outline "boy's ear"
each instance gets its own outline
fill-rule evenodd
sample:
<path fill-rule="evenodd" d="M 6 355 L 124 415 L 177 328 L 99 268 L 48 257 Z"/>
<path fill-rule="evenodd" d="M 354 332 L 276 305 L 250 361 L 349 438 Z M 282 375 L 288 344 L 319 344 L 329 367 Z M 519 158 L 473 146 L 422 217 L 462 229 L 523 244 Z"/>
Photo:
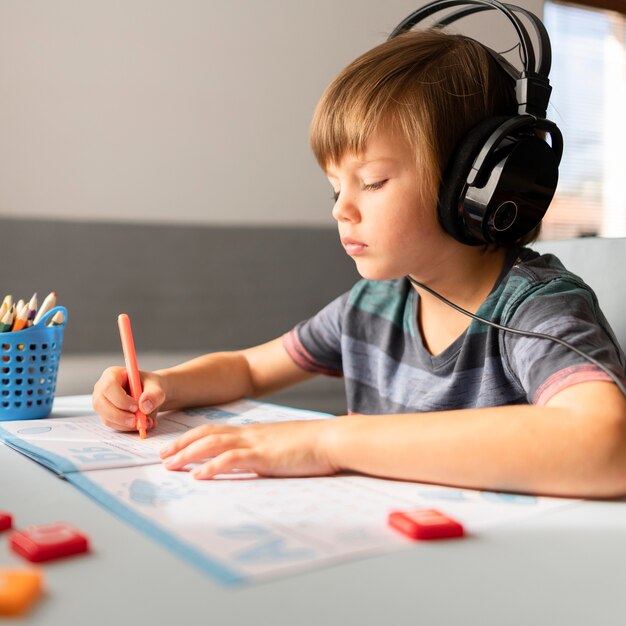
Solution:
<path fill-rule="evenodd" d="M 511 244 L 521 239 L 540 223 L 554 195 L 558 180 L 558 166 L 561 154 L 562 140 L 560 131 L 550 122 L 527 115 L 486 118 L 464 136 L 452 156 L 444 173 L 438 199 L 438 218 L 444 229 L 457 240 L 468 245 L 481 245 L 486 243 Z M 537 135 L 538 131 L 548 131 L 552 140 L 552 146 Z"/>

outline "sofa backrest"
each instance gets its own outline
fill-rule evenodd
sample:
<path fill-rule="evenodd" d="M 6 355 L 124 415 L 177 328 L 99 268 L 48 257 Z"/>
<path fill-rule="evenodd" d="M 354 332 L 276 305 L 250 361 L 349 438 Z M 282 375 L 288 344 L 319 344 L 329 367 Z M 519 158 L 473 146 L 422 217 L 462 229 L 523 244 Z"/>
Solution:
<path fill-rule="evenodd" d="M 626 351 L 626 238 L 593 238 L 536 242 L 532 247 L 541 252 L 555 254 L 569 270 L 578 275 L 593 289 L 598 297 L 601 308 L 612 327 L 622 348 Z"/>
<path fill-rule="evenodd" d="M 272 339 L 315 312 L 351 286 L 359 278 L 353 263 L 344 253 L 334 228 L 223 227 L 196 225 L 72 222 L 0 218 L 0 291 L 28 299 L 35 290 L 41 299 L 50 291 L 57 290 L 60 304 L 67 306 L 69 319 L 64 341 L 64 353 L 119 352 L 116 317 L 121 311 L 130 314 L 138 350 L 192 352 L 242 348 Z M 572 240 L 536 242 L 535 249 L 556 254 L 570 270 L 582 277 L 596 291 L 602 308 L 622 346 L 626 348 L 626 239 L 581 238 Z"/>
<path fill-rule="evenodd" d="M 36 291 L 41 301 L 49 291 L 56 290 L 59 300 L 68 310 L 68 324 L 64 339 L 64 353 L 91 353 L 120 351 L 116 316 L 123 311 L 131 316 L 137 351 L 201 352 L 248 347 L 269 340 L 285 332 L 302 319 L 308 317 L 349 288 L 358 277 L 351 259 L 346 256 L 333 228 L 268 228 L 46 221 L 0 218 L 0 291 L 27 299 Z"/>

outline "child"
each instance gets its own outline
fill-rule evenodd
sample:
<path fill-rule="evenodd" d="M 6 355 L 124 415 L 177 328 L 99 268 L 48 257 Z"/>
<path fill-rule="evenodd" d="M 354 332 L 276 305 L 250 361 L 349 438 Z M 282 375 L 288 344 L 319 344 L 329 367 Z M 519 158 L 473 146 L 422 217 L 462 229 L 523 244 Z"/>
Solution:
<path fill-rule="evenodd" d="M 209 354 L 171 368 L 142 374 L 143 392 L 138 405 L 154 425 L 158 411 L 221 403 L 244 397 L 259 397 L 320 374 L 344 376 L 349 414 L 336 419 L 243 426 L 205 425 L 189 431 L 161 451 L 166 468 L 177 470 L 201 462 L 191 473 L 202 480 L 240 467 L 268 476 L 328 475 L 345 470 L 385 477 L 484 489 L 572 496 L 604 497 L 626 494 L 626 398 L 606 373 L 573 351 L 549 340 L 516 336 L 471 320 L 407 279 L 408 275 L 466 309 L 504 325 L 558 335 L 595 357 L 623 379 L 626 361 L 590 289 L 550 255 L 541 256 L 522 246 L 537 233 L 506 246 L 466 245 L 447 234 L 437 218 L 438 190 L 450 155 L 467 130 L 486 117 L 517 113 L 512 81 L 481 44 L 467 38 L 435 31 L 417 31 L 391 39 L 358 58 L 334 80 L 319 103 L 311 127 L 312 147 L 334 190 L 333 214 L 344 249 L 353 259 L 363 280 L 327 307 L 280 338 L 246 350 Z M 94 388 L 93 404 L 105 424 L 118 430 L 135 429 L 136 402 L 128 395 L 126 369 L 114 366 L 104 372 Z"/>

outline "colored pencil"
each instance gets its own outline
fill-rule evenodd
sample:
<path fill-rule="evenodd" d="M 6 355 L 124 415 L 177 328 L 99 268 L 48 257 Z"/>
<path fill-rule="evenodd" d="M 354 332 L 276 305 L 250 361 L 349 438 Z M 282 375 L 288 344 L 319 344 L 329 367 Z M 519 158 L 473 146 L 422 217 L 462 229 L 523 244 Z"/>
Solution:
<path fill-rule="evenodd" d="M 47 312 L 55 306 L 57 297 L 56 292 L 52 292 L 47 295 L 37 313 L 33 321 L 33 325 L 37 324 Z"/>
<path fill-rule="evenodd" d="M 20 311 L 16 315 L 15 319 L 13 323 L 12 332 L 19 331 L 27 327 L 29 309 L 27 304 L 24 304 Z"/>
<path fill-rule="evenodd" d="M 5 315 L 0 322 L 0 333 L 10 331 L 12 327 L 15 314 L 15 309 L 13 305 L 11 305 L 11 308 L 7 311 Z"/>
<path fill-rule="evenodd" d="M 52 318 L 48 324 L 48 326 L 55 326 L 63 324 L 64 320 L 64 316 L 62 311 L 58 311 Z"/>
<path fill-rule="evenodd" d="M 142 392 L 142 385 L 136 355 L 130 320 L 127 314 L 120 314 L 118 317 L 118 324 L 125 362 L 129 385 L 132 397 L 138 402 Z M 145 439 L 147 435 L 147 417 L 139 408 L 135 413 L 137 420 L 137 427 L 141 439 Z"/>
<path fill-rule="evenodd" d="M 28 317 L 27 326 L 31 326 L 36 315 L 38 306 L 37 297 L 36 291 L 31 298 L 28 304 Z"/>

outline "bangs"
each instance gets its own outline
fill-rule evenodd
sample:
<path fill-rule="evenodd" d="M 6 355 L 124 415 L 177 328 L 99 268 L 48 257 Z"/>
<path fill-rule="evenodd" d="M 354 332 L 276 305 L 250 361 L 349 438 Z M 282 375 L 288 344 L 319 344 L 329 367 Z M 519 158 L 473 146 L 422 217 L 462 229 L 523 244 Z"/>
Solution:
<path fill-rule="evenodd" d="M 411 71 L 406 71 L 407 64 L 413 64 L 413 57 L 398 64 L 397 51 L 389 49 L 387 54 L 381 53 L 388 45 L 383 44 L 358 58 L 341 72 L 326 89 L 315 110 L 310 129 L 310 145 L 320 166 L 324 169 L 331 163 L 337 163 L 347 154 L 361 155 L 373 134 L 382 127 L 398 130 L 407 138 L 424 135 L 419 131 L 425 116 L 419 104 L 423 101 L 419 81 L 412 80 Z M 405 67 L 398 72 L 398 65 Z"/>
<path fill-rule="evenodd" d="M 360 85 L 357 76 L 347 77 L 339 76 L 329 87 L 318 104 L 311 123 L 310 136 L 311 147 L 320 166 L 325 170 L 331 163 L 338 164 L 346 154 L 360 156 L 365 150 L 368 142 L 377 129 L 388 124 L 393 117 L 388 96 L 383 99 L 381 91 L 364 89 Z"/>

